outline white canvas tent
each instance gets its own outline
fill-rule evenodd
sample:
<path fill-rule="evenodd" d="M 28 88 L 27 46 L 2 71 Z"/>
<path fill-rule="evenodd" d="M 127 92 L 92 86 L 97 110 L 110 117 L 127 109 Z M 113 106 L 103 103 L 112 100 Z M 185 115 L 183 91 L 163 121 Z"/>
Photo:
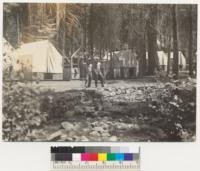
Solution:
<path fill-rule="evenodd" d="M 159 63 L 160 66 L 163 66 L 165 71 L 167 70 L 168 54 L 168 53 L 163 52 L 165 51 L 157 51 Z M 179 57 L 179 65 L 181 65 L 183 70 L 187 69 L 186 68 L 186 61 L 185 57 L 181 51 L 180 50 L 178 55 Z M 171 52 L 170 55 L 170 63 L 172 67 L 173 56 L 173 52 Z M 148 59 L 148 52 L 146 52 L 146 59 Z"/>
<path fill-rule="evenodd" d="M 179 64 L 180 65 L 181 65 L 183 70 L 186 70 L 186 65 L 187 65 L 185 56 L 183 54 L 180 50 L 178 53 L 179 60 L 178 58 Z M 173 58 L 173 52 L 171 52 L 170 57 L 172 61 Z"/>
<path fill-rule="evenodd" d="M 136 76 L 138 76 L 139 68 L 139 61 L 137 59 L 137 54 L 129 49 L 126 50 L 116 51 L 113 52 L 113 57 L 112 61 L 114 69 L 114 77 L 117 78 L 132 78 Z M 104 61 L 108 61 L 109 62 L 111 57 L 110 53 L 107 53 L 103 58 Z M 110 67 L 110 64 L 108 63 L 106 70 L 109 71 Z"/>
<path fill-rule="evenodd" d="M 15 61 L 14 70 L 18 70 L 19 66 L 19 63 L 23 65 L 26 70 L 32 73 L 40 73 L 41 80 L 42 79 L 44 79 L 44 75 L 43 77 L 42 74 L 47 73 L 57 75 L 54 77 L 59 77 L 59 79 L 62 79 L 63 71 L 63 63 L 62 61 L 63 59 L 61 55 L 51 43 L 48 40 L 44 40 L 40 41 L 24 44 L 19 48 L 18 48 L 15 53 L 16 58 Z"/>

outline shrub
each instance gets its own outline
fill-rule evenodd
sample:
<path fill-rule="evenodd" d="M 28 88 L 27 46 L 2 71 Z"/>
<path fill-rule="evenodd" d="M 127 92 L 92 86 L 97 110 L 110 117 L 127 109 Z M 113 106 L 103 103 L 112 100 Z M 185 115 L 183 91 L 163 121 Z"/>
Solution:
<path fill-rule="evenodd" d="M 70 91 L 72 92 L 67 91 L 69 92 L 53 92 L 49 93 L 49 91 L 47 94 L 43 94 L 41 100 L 41 104 L 40 108 L 42 112 L 48 113 L 48 115 L 50 119 L 63 117 L 66 112 L 69 111 L 74 110 L 75 106 L 79 104 L 80 104 L 81 100 L 81 96 L 80 92 L 76 91 Z"/>
<path fill-rule="evenodd" d="M 3 86 L 3 139 L 6 141 L 29 141 L 34 140 L 33 130 L 38 128 L 45 122 L 46 122 L 47 115 L 45 112 L 41 112 L 40 109 L 40 90 L 36 89 L 33 89 L 31 86 L 29 87 L 23 83 L 15 83 L 9 82 L 11 83 L 4 83 Z"/>
<path fill-rule="evenodd" d="M 150 106 L 155 112 L 156 113 L 158 114 L 163 118 L 159 121 L 162 122 L 161 126 L 164 131 L 166 132 L 169 137 L 171 141 L 175 141 L 179 140 L 189 141 L 193 140 L 193 139 L 195 132 L 196 110 L 196 81 L 193 79 L 188 78 L 190 79 L 179 81 L 173 81 L 166 83 L 164 88 L 157 94 L 157 99 L 152 101 Z"/>
<path fill-rule="evenodd" d="M 91 108 L 91 106 L 95 106 L 96 109 L 100 107 L 99 104 L 103 103 L 102 102 L 102 94 L 92 90 L 78 91 L 80 90 L 69 90 L 71 91 L 59 92 L 48 92 L 42 93 L 41 98 L 41 105 L 40 110 L 46 113 L 48 113 L 48 115 L 50 119 L 59 118 L 65 116 L 65 113 L 69 111 L 73 111 L 78 109 L 78 106 L 84 105 L 82 106 L 89 105 Z M 84 113 L 84 110 L 82 110 L 82 111 L 78 113 Z"/>

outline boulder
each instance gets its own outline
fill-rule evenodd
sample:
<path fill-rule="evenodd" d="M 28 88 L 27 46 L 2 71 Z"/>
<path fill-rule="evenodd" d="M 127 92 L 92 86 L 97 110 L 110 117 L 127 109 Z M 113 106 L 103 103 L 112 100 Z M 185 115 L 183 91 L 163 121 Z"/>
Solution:
<path fill-rule="evenodd" d="M 88 142 L 89 140 L 87 137 L 83 136 L 81 138 L 82 143 L 83 142 Z"/>
<path fill-rule="evenodd" d="M 110 94 L 110 96 L 115 96 L 116 94 L 113 90 Z"/>
<path fill-rule="evenodd" d="M 90 135 L 96 137 L 100 137 L 102 135 L 100 133 L 96 131 L 93 131 L 89 133 Z"/>
<path fill-rule="evenodd" d="M 116 136 L 111 136 L 113 137 L 110 137 L 108 141 L 116 142 L 118 139 Z"/>
<path fill-rule="evenodd" d="M 85 106 L 84 109 L 84 113 L 91 114 L 95 112 L 95 107 L 93 106 Z"/>
<path fill-rule="evenodd" d="M 62 135 L 61 136 L 59 140 L 60 141 L 72 141 L 74 140 L 70 137 L 68 136 L 70 135 L 64 134 Z"/>
<path fill-rule="evenodd" d="M 105 132 L 100 135 L 103 137 L 110 137 L 110 133 L 106 132 Z"/>
<path fill-rule="evenodd" d="M 66 132 L 64 131 L 66 130 L 62 129 L 60 130 L 59 130 L 50 135 L 47 139 L 49 141 L 56 141 L 60 139 L 61 138 L 61 134 L 62 135 Z"/>
<path fill-rule="evenodd" d="M 63 128 L 67 131 L 70 131 L 74 129 L 74 125 L 72 123 L 65 121 L 66 122 L 62 122 L 61 124 Z"/>
<path fill-rule="evenodd" d="M 133 124 L 124 123 L 120 123 L 120 122 L 116 124 L 117 129 L 129 129 L 133 128 Z"/>
<path fill-rule="evenodd" d="M 104 132 L 106 131 L 102 128 L 104 127 L 94 127 L 93 130 L 101 133 Z"/>
<path fill-rule="evenodd" d="M 64 114 L 66 118 L 69 118 L 74 117 L 75 113 L 75 111 L 66 111 L 68 112 L 64 112 L 66 113 Z"/>

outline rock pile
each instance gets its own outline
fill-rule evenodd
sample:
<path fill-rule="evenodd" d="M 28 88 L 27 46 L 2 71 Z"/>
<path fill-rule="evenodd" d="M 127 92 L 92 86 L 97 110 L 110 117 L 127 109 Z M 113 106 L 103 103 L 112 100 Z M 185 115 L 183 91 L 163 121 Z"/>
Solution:
<path fill-rule="evenodd" d="M 96 91 L 103 93 L 102 94 L 103 96 L 105 101 L 118 102 L 126 102 L 128 103 L 132 102 L 145 101 L 145 98 L 148 97 L 148 92 L 151 93 L 148 91 L 159 89 L 155 86 L 147 87 L 148 86 L 140 87 L 126 87 L 120 86 L 122 87 L 109 87 L 102 89 Z"/>

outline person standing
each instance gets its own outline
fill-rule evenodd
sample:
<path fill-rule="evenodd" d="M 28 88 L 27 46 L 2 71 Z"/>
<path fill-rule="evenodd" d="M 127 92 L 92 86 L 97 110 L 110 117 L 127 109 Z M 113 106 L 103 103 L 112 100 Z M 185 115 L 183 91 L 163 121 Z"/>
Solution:
<path fill-rule="evenodd" d="M 90 61 L 87 69 L 86 83 L 85 81 L 86 88 L 87 87 L 91 87 L 92 75 L 93 66 L 91 62 Z"/>
<path fill-rule="evenodd" d="M 100 61 L 98 59 L 95 69 L 95 85 L 97 88 L 98 84 L 98 80 L 100 80 L 102 88 L 103 86 L 104 88 L 104 77 L 102 71 L 102 65 Z"/>
<path fill-rule="evenodd" d="M 77 68 L 74 68 L 74 78 L 75 80 L 78 74 Z"/>

